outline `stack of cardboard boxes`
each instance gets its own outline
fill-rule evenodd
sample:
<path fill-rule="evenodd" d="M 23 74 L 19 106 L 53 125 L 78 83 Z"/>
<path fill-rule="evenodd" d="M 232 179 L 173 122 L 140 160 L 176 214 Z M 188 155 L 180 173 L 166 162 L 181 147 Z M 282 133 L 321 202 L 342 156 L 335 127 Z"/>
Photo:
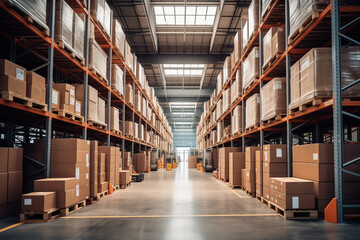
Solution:
<path fill-rule="evenodd" d="M 260 122 L 260 94 L 258 93 L 256 93 L 250 97 L 246 100 L 246 105 L 245 112 L 246 116 L 245 127 L 247 129 L 255 126 L 259 124 Z"/>
<path fill-rule="evenodd" d="M 125 187 L 130 183 L 131 183 L 131 171 L 129 170 L 119 170 L 118 175 L 119 175 L 119 179 L 120 187 L 124 188 Z"/>
<path fill-rule="evenodd" d="M 60 102 L 59 109 L 67 111 L 71 113 L 75 113 L 75 87 L 69 84 L 63 83 L 54 83 L 52 87 L 60 93 Z"/>
<path fill-rule="evenodd" d="M 188 168 L 196 168 L 197 166 L 197 156 L 188 156 Z"/>
<path fill-rule="evenodd" d="M 118 179 L 117 175 L 119 168 L 119 162 L 118 153 L 117 153 L 119 148 L 118 147 L 110 146 L 99 146 L 99 152 L 101 153 L 105 153 L 105 180 L 113 186 L 115 187 L 115 186 L 119 185 L 118 183 Z"/>
<path fill-rule="evenodd" d="M 263 50 L 264 58 L 263 69 L 265 70 L 268 65 L 271 64 L 270 60 L 272 60 L 277 57 L 275 56 L 282 53 L 285 51 L 285 33 L 284 28 L 278 27 L 272 27 L 268 31 L 263 38 Z"/>
<path fill-rule="evenodd" d="M 98 159 L 99 155 L 98 150 L 98 142 L 96 141 L 90 141 L 90 196 L 93 197 L 97 196 L 98 190 L 99 179 L 98 176 L 98 165 L 99 163 Z"/>
<path fill-rule="evenodd" d="M 254 196 L 255 196 L 256 192 L 256 185 L 255 178 L 256 180 L 255 173 L 255 161 L 256 163 L 255 156 L 255 152 L 259 150 L 261 148 L 257 147 L 246 147 L 245 152 L 245 160 L 246 178 L 245 187 L 246 191 L 250 193 Z"/>
<path fill-rule="evenodd" d="M 124 155 L 124 163 L 123 170 L 130 170 L 132 171 L 133 164 L 132 161 L 131 152 L 125 152 Z"/>
<path fill-rule="evenodd" d="M 270 201 L 277 205 L 284 210 L 306 210 L 315 209 L 314 182 L 307 180 L 296 178 L 287 177 L 283 178 L 270 178 Z"/>
<path fill-rule="evenodd" d="M 27 97 L 40 103 L 45 104 L 46 98 L 46 91 L 45 78 L 32 71 L 27 71 L 26 74 L 26 86 L 27 84 L 26 95 Z"/>
<path fill-rule="evenodd" d="M 26 97 L 26 90 L 27 86 L 26 77 L 26 69 L 20 66 L 5 59 L 0 59 L 0 91 L 3 92 L 8 92 L 19 95 L 21 97 Z"/>
<path fill-rule="evenodd" d="M 256 151 L 255 152 L 255 175 L 256 181 L 255 179 L 256 187 L 256 195 L 259 196 L 263 196 L 263 154 L 262 150 L 258 150 Z"/>
<path fill-rule="evenodd" d="M 106 154 L 104 153 L 98 153 L 98 193 L 102 193 L 108 190 L 108 183 L 106 180 Z"/>
<path fill-rule="evenodd" d="M 133 163 L 134 167 L 134 170 L 138 172 L 147 172 L 147 159 L 146 152 L 144 153 L 145 152 L 141 153 L 134 154 L 134 159 Z"/>
<path fill-rule="evenodd" d="M 97 115 L 98 103 L 98 91 L 94 88 L 90 86 L 88 86 L 88 95 L 87 108 L 88 120 L 95 121 L 99 120 L 98 119 Z M 80 102 L 81 106 L 84 106 L 85 102 L 84 101 L 84 85 L 82 84 L 75 84 L 75 95 L 76 101 Z M 84 115 L 84 109 L 85 108 L 81 107 L 81 115 Z"/>
<path fill-rule="evenodd" d="M 0 150 L 0 213 L 0 217 L 6 217 L 16 213 L 19 209 L 19 200 L 21 199 L 22 189 L 23 172 L 22 168 L 23 156 L 23 148 L 5 148 L 1 147 Z"/>
<path fill-rule="evenodd" d="M 242 107 L 241 105 L 237 105 L 234 109 L 233 111 L 233 115 L 231 117 L 231 124 L 232 132 L 231 130 L 232 135 L 243 132 L 242 131 Z"/>
<path fill-rule="evenodd" d="M 263 197 L 270 200 L 270 178 L 275 177 L 287 177 L 287 156 L 286 145 L 280 144 L 270 144 L 263 146 Z"/>
<path fill-rule="evenodd" d="M 275 78 L 269 82 L 261 88 L 260 93 L 261 91 L 261 110 L 262 108 L 261 117 L 261 121 L 264 121 L 285 115 L 286 115 L 286 78 Z"/>
<path fill-rule="evenodd" d="M 245 167 L 245 153 L 243 152 L 230 152 L 229 155 L 229 185 L 232 186 L 241 186 L 242 184 L 241 179 L 242 181 L 241 174 L 241 169 L 244 169 Z"/>
<path fill-rule="evenodd" d="M 90 193 L 90 141 L 83 140 L 79 139 L 52 139 L 51 154 L 51 165 L 50 174 L 52 178 L 77 178 L 78 193 L 79 201 L 81 201 L 88 198 Z"/>
<path fill-rule="evenodd" d="M 224 147 L 219 149 L 219 169 L 220 179 L 226 182 L 227 181 L 229 180 L 229 153 L 232 152 L 241 152 L 241 148 L 235 147 Z"/>

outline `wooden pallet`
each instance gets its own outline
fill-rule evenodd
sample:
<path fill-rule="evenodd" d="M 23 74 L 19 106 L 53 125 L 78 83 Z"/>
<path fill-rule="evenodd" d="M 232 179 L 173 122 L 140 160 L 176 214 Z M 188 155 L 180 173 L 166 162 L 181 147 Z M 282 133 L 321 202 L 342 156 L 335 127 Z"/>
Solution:
<path fill-rule="evenodd" d="M 122 132 L 118 130 L 112 129 L 110 131 L 115 134 L 122 135 Z"/>
<path fill-rule="evenodd" d="M 21 213 L 20 214 L 20 220 L 21 222 L 30 223 L 43 223 L 48 222 L 54 219 L 60 215 L 60 210 L 57 208 L 53 208 L 43 212 L 32 211 Z"/>
<path fill-rule="evenodd" d="M 234 185 L 230 183 L 229 182 L 229 187 L 233 189 L 237 188 L 241 188 L 241 185 Z"/>
<path fill-rule="evenodd" d="M 256 129 L 259 128 L 260 125 L 258 123 L 256 124 L 246 128 L 245 131 L 248 132 Z"/>
<path fill-rule="evenodd" d="M 271 123 L 279 120 L 286 116 L 286 114 L 276 114 L 276 115 L 266 120 L 262 121 L 263 125 L 267 125 Z"/>
<path fill-rule="evenodd" d="M 250 82 L 244 89 L 244 92 L 247 92 L 250 88 L 251 90 L 252 86 L 256 83 L 254 82 L 257 82 L 258 78 L 256 77 L 254 77 Z"/>
<path fill-rule="evenodd" d="M 278 7 L 283 6 L 284 8 L 284 3 L 278 2 L 277 2 L 274 0 L 272 0 L 272 1 L 267 8 L 264 13 L 263 15 L 262 13 L 262 20 L 264 20 L 264 19 L 268 14 L 268 13 L 272 7 L 276 4 L 279 5 L 274 7 Z"/>
<path fill-rule="evenodd" d="M 255 198 L 256 194 L 253 193 L 247 190 L 245 190 L 246 193 L 253 198 Z"/>
<path fill-rule="evenodd" d="M 240 136 L 242 132 L 241 130 L 237 131 L 236 133 L 232 134 L 233 138 L 235 136 Z"/>
<path fill-rule="evenodd" d="M 99 73 L 93 66 L 89 66 L 89 71 L 93 74 L 97 76 L 101 81 L 107 85 L 108 85 L 108 80 Z"/>
<path fill-rule="evenodd" d="M 116 185 L 118 186 L 113 186 L 113 191 L 119 190 L 120 189 L 120 185 Z"/>
<path fill-rule="evenodd" d="M 290 114 L 294 114 L 294 113 L 303 111 L 310 107 L 317 106 L 326 101 L 331 98 L 329 97 L 314 97 L 295 105 L 296 106 L 290 106 L 289 109 Z"/>
<path fill-rule="evenodd" d="M 107 124 L 97 121 L 93 120 L 88 120 L 88 124 L 91 126 L 95 127 L 99 129 L 105 130 L 107 126 Z"/>
<path fill-rule="evenodd" d="M 274 56 L 264 65 L 262 69 L 263 69 L 263 72 L 266 72 L 274 63 L 275 62 L 281 57 L 282 53 L 276 53 L 278 54 L 274 54 L 276 55 Z"/>
<path fill-rule="evenodd" d="M 318 18 L 320 14 L 323 10 L 321 10 L 315 9 L 317 10 L 313 10 L 311 14 L 301 25 L 289 38 L 289 45 L 291 45 L 301 34 L 303 32 Z"/>
<path fill-rule="evenodd" d="M 127 134 L 123 135 L 128 138 L 133 138 L 133 136 L 131 135 L 125 135 Z"/>
<path fill-rule="evenodd" d="M 11 92 L 7 91 L 3 91 L 1 92 L 0 93 L 0 97 L 5 100 L 8 101 L 15 102 L 23 105 L 27 107 L 38 109 L 42 111 L 47 111 L 47 104 L 43 103 L 40 102 L 24 96 Z"/>
<path fill-rule="evenodd" d="M 76 114 L 72 112 L 62 109 L 53 109 L 52 112 L 60 116 L 61 117 L 70 119 L 74 121 L 77 121 L 83 123 L 84 121 L 84 117 Z"/>
<path fill-rule="evenodd" d="M 223 178 L 220 179 L 224 182 L 229 182 L 228 178 L 227 180 Z"/>
<path fill-rule="evenodd" d="M 120 185 L 120 189 L 124 189 L 131 185 L 131 182 L 130 182 L 125 185 Z"/>
<path fill-rule="evenodd" d="M 256 199 L 261 203 L 267 206 L 268 207 L 269 207 L 268 202 L 269 204 L 269 200 L 265 199 L 264 197 L 257 194 L 256 195 Z"/>
<path fill-rule="evenodd" d="M 285 210 L 277 205 L 269 201 L 268 204 L 270 209 L 271 209 L 277 213 L 279 215 L 285 219 L 290 219 L 299 220 L 303 219 L 307 220 L 312 219 L 318 219 L 318 211 L 316 210 Z"/>
<path fill-rule="evenodd" d="M 62 42 L 61 40 L 56 42 L 59 46 L 61 48 L 67 52 L 73 59 L 77 60 L 80 64 L 84 66 L 85 65 L 85 61 L 84 57 L 78 55 L 73 48 L 68 45 L 68 44 L 63 41 Z"/>
<path fill-rule="evenodd" d="M 111 90 L 121 97 L 123 99 L 124 99 L 124 95 L 123 94 L 118 91 L 120 90 L 117 90 L 115 86 L 111 86 Z"/>
<path fill-rule="evenodd" d="M 61 208 L 60 211 L 60 215 L 61 217 L 66 216 L 82 208 L 86 207 L 86 200 L 82 200 L 84 201 L 81 201 L 69 207 L 65 208 Z"/>

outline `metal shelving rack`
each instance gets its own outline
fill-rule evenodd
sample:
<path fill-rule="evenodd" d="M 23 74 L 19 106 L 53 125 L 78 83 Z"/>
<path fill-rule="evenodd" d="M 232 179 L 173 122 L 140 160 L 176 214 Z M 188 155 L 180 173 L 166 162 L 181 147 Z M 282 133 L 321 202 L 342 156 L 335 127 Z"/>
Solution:
<path fill-rule="evenodd" d="M 242 122 L 242 133 L 231 137 L 225 141 L 221 141 L 205 148 L 217 148 L 228 145 L 234 141 L 241 141 L 243 152 L 248 145 L 246 139 L 253 139 L 253 144 L 261 146 L 265 144 L 282 142 L 287 144 L 287 150 L 288 176 L 292 176 L 292 146 L 297 144 L 316 143 L 325 141 L 334 143 L 334 150 L 335 198 L 337 199 L 338 221 L 342 223 L 344 214 L 343 208 L 359 208 L 360 205 L 347 205 L 343 203 L 343 196 L 344 173 L 350 174 L 360 177 L 359 173 L 351 172 L 343 168 L 359 161 L 360 157 L 343 164 L 343 151 L 344 135 L 351 135 L 351 128 L 343 123 L 343 117 L 351 118 L 360 121 L 360 116 L 353 113 L 354 111 L 359 112 L 360 108 L 360 101 L 355 100 L 351 101 L 342 97 L 342 91 L 360 82 L 360 79 L 346 87 L 341 86 L 341 38 L 356 45 L 360 45 L 360 42 L 342 33 L 347 28 L 351 31 L 351 26 L 360 21 L 359 13 L 360 7 L 348 6 L 340 6 L 340 1 L 332 1 L 292 42 L 288 44 L 290 26 L 289 13 L 289 0 L 273 0 L 266 13 L 262 19 L 261 6 L 261 0 L 259 6 L 260 27 L 249 41 L 248 46 L 244 50 L 240 61 L 236 63 L 230 78 L 226 81 L 215 102 L 210 108 L 199 128 L 199 132 L 203 132 L 204 122 L 208 120 L 212 111 L 216 110 L 216 104 L 221 98 L 224 91 L 229 85 L 240 66 L 254 46 L 259 46 L 260 53 L 260 77 L 247 91 L 243 91 L 243 95 L 212 125 L 202 135 L 197 137 L 197 144 L 200 145 L 216 126 L 221 121 L 230 114 L 237 105 L 242 104 L 243 111 Z M 290 66 L 298 60 L 313 47 L 332 47 L 333 77 L 334 94 L 332 98 L 325 100 L 320 104 L 294 113 L 289 113 L 290 95 Z M 287 116 L 265 125 L 261 124 L 259 128 L 245 132 L 245 100 L 252 95 L 260 90 L 263 85 L 275 77 L 286 77 L 286 96 Z M 276 26 L 285 26 L 286 50 L 266 71 L 262 72 L 262 41 L 263 31 Z M 355 13 L 352 20 L 347 17 L 345 25 L 341 26 L 342 13 Z M 322 36 L 316 35 L 317 30 L 322 30 Z M 359 127 L 357 125 L 358 141 L 360 137 Z M 286 132 L 282 131 L 286 128 Z"/>
<path fill-rule="evenodd" d="M 154 148 L 166 152 L 172 149 L 173 143 L 173 136 L 170 130 L 162 120 L 154 105 L 143 89 L 128 65 L 124 61 L 125 57 L 120 54 L 111 43 L 111 36 L 109 39 L 90 14 L 90 0 L 86 1 L 86 7 L 78 0 L 65 0 L 75 12 L 85 14 L 85 30 L 84 65 L 72 57 L 54 41 L 55 1 L 50 1 L 50 35 L 46 36 L 43 32 L 27 21 L 24 17 L 3 1 L 0 1 L 0 11 L 3 16 L 2 21 L 12 22 L 10 27 L 4 24 L 0 28 L 0 34 L 11 40 L 11 61 L 16 62 L 16 46 L 37 57 L 45 63 L 33 69 L 38 70 L 46 66 L 47 86 L 46 102 L 48 106 L 47 112 L 38 109 L 25 107 L 24 105 L 14 102 L 10 102 L 0 99 L 0 105 L 6 115 L 5 127 L 2 132 L 6 137 L 8 146 L 20 145 L 30 142 L 30 138 L 45 138 L 45 143 L 44 163 L 24 157 L 41 167 L 40 171 L 44 170 L 45 177 L 49 177 L 51 144 L 51 140 L 54 136 L 71 137 L 76 137 L 99 140 L 107 145 L 119 145 L 122 150 L 122 158 L 123 162 L 125 150 L 133 152 L 145 148 Z M 71 72 L 70 77 L 73 82 L 84 84 L 84 123 L 58 116 L 52 112 L 52 86 L 53 82 L 48 79 L 54 79 L 54 69 L 62 73 Z M 125 101 L 125 96 L 121 96 L 111 89 L 111 64 L 117 64 L 123 70 L 124 90 L 127 82 L 133 83 L 133 96 L 135 96 L 135 88 L 139 89 L 142 95 L 150 106 L 160 124 L 160 128 L 153 125 L 147 119 L 134 109 L 133 105 Z M 162 141 L 169 139 L 165 147 L 158 146 L 111 132 L 110 127 L 110 106 L 116 106 L 121 110 L 122 132 L 124 134 L 126 117 L 131 114 L 131 122 L 138 121 L 145 124 L 144 129 L 150 130 L 157 134 Z M 88 69 L 90 21 L 95 25 L 95 38 L 101 47 L 108 52 L 108 85 Z M 99 129 L 87 123 L 88 117 L 87 109 L 88 89 L 89 84 L 99 90 L 99 96 L 107 100 L 108 112 L 107 129 Z M 23 41 L 15 41 L 17 36 L 30 39 Z M 19 125 L 25 125 L 21 131 L 14 129 Z M 17 117 L 16 115 L 22 115 L 26 120 Z M 161 127 L 165 130 L 162 134 Z"/>

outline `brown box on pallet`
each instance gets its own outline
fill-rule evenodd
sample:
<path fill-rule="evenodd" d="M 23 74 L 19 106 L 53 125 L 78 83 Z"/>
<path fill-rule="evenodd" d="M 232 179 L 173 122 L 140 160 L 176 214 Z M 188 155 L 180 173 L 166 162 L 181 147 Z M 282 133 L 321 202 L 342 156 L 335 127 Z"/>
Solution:
<path fill-rule="evenodd" d="M 8 179 L 8 173 L 0 173 L 0 201 L 0 205 L 2 204 L 6 204 L 7 202 Z"/>
<path fill-rule="evenodd" d="M 53 139 L 52 140 L 52 150 L 55 151 L 82 151 L 89 152 L 90 150 L 90 141 L 74 138 L 55 138 Z"/>
<path fill-rule="evenodd" d="M 263 155 L 261 150 L 257 150 L 256 152 L 255 150 L 255 171 L 256 179 L 255 181 L 257 185 L 263 185 L 263 163 L 262 159 Z M 262 190 L 261 191 L 262 193 Z"/>
<path fill-rule="evenodd" d="M 98 149 L 98 142 L 96 141 L 90 141 L 90 173 L 97 173 L 98 171 L 98 167 L 99 159 L 98 161 L 99 156 Z"/>
<path fill-rule="evenodd" d="M 301 95 L 300 94 L 300 61 L 298 61 L 292 65 L 290 69 L 291 75 L 290 83 L 291 85 L 291 90 L 290 88 L 291 96 L 291 103 L 298 101 Z"/>
<path fill-rule="evenodd" d="M 0 147 L 0 156 L 3 156 L 0 159 L 0 173 L 7 173 L 8 171 L 8 160 L 9 148 L 4 147 Z"/>
<path fill-rule="evenodd" d="M 81 116 L 82 108 L 82 106 L 81 101 L 75 100 L 75 114 Z"/>
<path fill-rule="evenodd" d="M 79 187 L 83 187 L 87 186 L 88 187 L 90 183 L 89 173 L 84 173 L 86 174 L 80 174 L 78 183 L 79 185 Z"/>
<path fill-rule="evenodd" d="M 133 127 L 132 122 L 128 121 L 125 121 L 125 128 L 124 135 L 128 137 L 132 137 L 133 135 Z"/>
<path fill-rule="evenodd" d="M 261 196 L 263 196 L 263 186 L 259 184 L 256 183 L 255 190 L 256 188 L 256 195 Z"/>
<path fill-rule="evenodd" d="M 120 126 L 119 113 L 119 109 L 115 107 L 111 107 L 110 118 L 110 130 L 113 130 L 120 131 Z M 108 123 L 108 118 L 106 113 L 105 116 L 106 123 Z M 106 106 L 106 111 L 108 111 L 108 109 Z"/>
<path fill-rule="evenodd" d="M 9 76 L 15 78 L 24 82 L 26 82 L 26 69 L 6 59 L 0 59 L 0 75 L 1 75 Z"/>
<path fill-rule="evenodd" d="M 51 151 L 51 159 L 52 163 L 58 164 L 75 163 L 86 163 L 86 165 L 89 165 L 89 151 L 63 150 L 55 150 Z"/>
<path fill-rule="evenodd" d="M 101 193 L 102 193 L 108 190 L 108 182 L 101 182 L 100 184 L 99 182 L 98 188 L 98 192 Z"/>
<path fill-rule="evenodd" d="M 88 86 L 88 119 L 91 120 L 97 121 L 98 98 L 98 91 L 94 88 L 92 86 Z M 84 106 L 84 85 L 82 84 L 75 84 L 75 96 L 76 100 L 80 101 L 82 106 Z M 84 110 L 85 109 L 81 108 L 81 115 L 84 116 Z"/>
<path fill-rule="evenodd" d="M 134 104 L 133 101 L 133 89 L 131 84 L 129 83 L 126 84 L 125 93 L 125 101 L 129 103 Z"/>
<path fill-rule="evenodd" d="M 276 178 L 270 178 L 270 188 L 275 190 L 286 195 L 293 194 L 314 194 L 314 182 L 309 180 L 291 177 L 278 177 L 280 178 L 274 177 Z"/>
<path fill-rule="evenodd" d="M 249 182 L 254 182 L 255 184 L 255 171 L 246 169 L 246 181 Z"/>
<path fill-rule="evenodd" d="M 293 162 L 308 163 L 317 163 L 321 164 L 326 163 L 330 164 L 334 163 L 333 146 L 333 144 L 329 143 L 317 143 L 315 144 L 299 145 L 293 146 Z"/>
<path fill-rule="evenodd" d="M 319 182 L 320 181 L 334 181 L 334 165 L 332 164 L 328 164 L 304 163 L 294 162 L 293 165 L 293 175 L 297 177 L 315 181 Z"/>
<path fill-rule="evenodd" d="M 246 89 L 253 81 L 259 77 L 259 49 L 258 47 L 254 47 L 251 51 L 246 59 L 243 63 L 243 69 L 246 69 L 246 74 L 243 74 L 242 77 L 242 85 L 243 89 Z"/>
<path fill-rule="evenodd" d="M 254 126 L 260 123 L 260 94 L 258 93 L 256 93 L 250 97 L 246 100 L 245 115 L 245 119 L 246 119 L 245 123 L 245 127 L 246 129 Z"/>
<path fill-rule="evenodd" d="M 52 89 L 52 109 L 59 109 L 60 107 L 60 92 L 55 89 Z"/>
<path fill-rule="evenodd" d="M 60 109 L 63 109 L 73 113 L 75 112 L 75 87 L 69 84 L 63 83 L 54 83 L 53 86 L 53 88 L 60 92 Z"/>
<path fill-rule="evenodd" d="M 263 197 L 266 199 L 270 200 L 270 188 L 266 186 L 263 185 Z"/>
<path fill-rule="evenodd" d="M 25 97 L 26 97 L 26 82 L 22 80 L 20 80 L 14 77 L 10 76 L 1 76 L 0 74 L 0 91 L 3 92 L 9 92 L 20 95 L 20 96 Z"/>
<path fill-rule="evenodd" d="M 272 40 L 272 54 L 273 58 L 276 54 L 280 54 L 284 52 L 285 52 L 286 47 L 285 44 L 285 31 L 281 30 L 283 31 L 278 31 L 273 35 Z"/>
<path fill-rule="evenodd" d="M 261 120 L 264 121 L 276 119 L 286 114 L 286 78 L 274 78 L 269 82 L 261 88 L 260 92 L 261 96 L 261 110 L 262 108 L 261 116 Z"/>
<path fill-rule="evenodd" d="M 286 177 L 287 175 L 287 173 L 285 172 L 274 173 L 270 172 L 271 173 L 265 172 L 263 170 L 263 186 L 266 187 L 270 187 L 270 178 L 273 177 Z"/>
<path fill-rule="evenodd" d="M 14 172 L 8 172 L 8 185 L 7 190 L 8 188 L 7 195 L 7 200 L 8 202 L 12 202 L 17 201 L 21 199 L 22 190 L 23 178 L 23 172 L 21 171 L 16 171 Z"/>
<path fill-rule="evenodd" d="M 105 182 L 106 178 L 106 176 L 105 172 L 101 172 L 103 173 L 98 173 L 98 183 L 100 183 Z"/>
<path fill-rule="evenodd" d="M 8 148 L 8 156 L 7 171 L 9 172 L 22 171 L 23 169 L 23 149 L 21 148 Z"/>
<path fill-rule="evenodd" d="M 244 167 L 248 170 L 254 171 L 255 169 L 255 160 L 256 160 L 255 156 L 255 152 L 261 148 L 257 147 L 246 147 L 245 152 L 245 162 L 246 160 L 245 166 L 247 167 Z"/>
<path fill-rule="evenodd" d="M 229 180 L 229 153 L 232 152 L 240 152 L 242 148 L 230 147 L 219 148 L 219 155 L 220 173 L 220 178 L 226 181 Z"/>
<path fill-rule="evenodd" d="M 101 123 L 105 124 L 106 119 L 105 116 L 106 115 L 105 100 L 103 100 L 103 99 L 99 97 L 98 100 L 97 118 L 97 122 L 98 121 Z"/>
<path fill-rule="evenodd" d="M 131 174 L 130 170 L 121 170 L 120 169 L 119 174 L 120 185 L 126 185 L 131 182 Z"/>
<path fill-rule="evenodd" d="M 188 156 L 188 168 L 196 168 L 197 166 L 196 167 L 197 161 L 197 156 Z"/>
<path fill-rule="evenodd" d="M 31 71 L 27 71 L 26 74 L 26 83 L 27 85 L 26 96 L 32 99 L 40 102 L 45 104 L 46 99 L 46 95 L 45 78 L 36 73 Z"/>
<path fill-rule="evenodd" d="M 233 185 L 236 185 L 241 186 L 242 182 L 241 184 L 242 177 L 241 179 L 241 168 L 242 170 L 245 166 L 245 153 L 243 152 L 232 152 L 230 153 L 229 154 L 229 183 Z"/>
<path fill-rule="evenodd" d="M 75 204 L 79 202 L 80 200 L 79 188 L 75 188 L 77 189 L 69 189 L 71 190 L 57 192 L 57 207 L 60 208 L 66 208 Z"/>
<path fill-rule="evenodd" d="M 287 171 L 287 163 L 285 162 L 263 162 L 263 172 L 276 174 L 277 173 L 286 173 Z"/>
<path fill-rule="evenodd" d="M 22 197 L 22 202 L 21 211 L 24 212 L 33 211 L 40 212 L 44 212 L 51 209 L 56 208 L 57 204 L 56 192 L 31 192 L 33 193 L 23 194 Z"/>
<path fill-rule="evenodd" d="M 237 63 L 242 55 L 241 49 L 242 51 L 241 39 L 242 41 L 241 31 L 237 31 L 235 36 L 234 39 L 234 63 Z"/>
<path fill-rule="evenodd" d="M 58 192 L 72 190 L 70 189 L 75 189 L 77 184 L 78 184 L 78 180 L 75 178 L 47 178 L 45 179 L 39 179 L 34 181 L 34 191 L 37 192 L 43 192 L 54 191 Z"/>
<path fill-rule="evenodd" d="M 69 178 L 76 177 L 78 180 L 80 176 L 80 174 L 85 174 L 89 172 L 89 168 L 86 167 L 86 163 L 52 163 L 50 173 L 51 177 L 57 178 L 55 177 L 62 178 L 62 177 Z"/>
<path fill-rule="evenodd" d="M 280 27 L 271 27 L 268 31 L 263 38 L 263 48 L 264 62 L 263 67 L 264 67 L 269 63 L 273 56 L 274 56 L 278 53 L 274 51 L 277 44 L 277 42 L 275 43 L 273 42 L 273 38 L 278 31 L 283 32 L 284 32 L 284 29 Z M 282 33 L 283 38 L 284 38 L 282 42 L 284 45 L 282 47 L 284 50 L 285 46 L 285 42 L 284 44 L 285 37 L 284 33 L 283 35 Z"/>
<path fill-rule="evenodd" d="M 280 193 L 276 190 L 270 189 L 270 200 L 281 208 L 285 210 L 306 209 L 315 209 L 315 196 L 312 194 L 305 195 L 299 194 L 283 195 L 285 194 Z"/>
<path fill-rule="evenodd" d="M 89 198 L 90 192 L 90 187 L 88 186 L 84 186 L 86 187 L 80 187 L 79 190 L 79 201 L 81 201 Z"/>

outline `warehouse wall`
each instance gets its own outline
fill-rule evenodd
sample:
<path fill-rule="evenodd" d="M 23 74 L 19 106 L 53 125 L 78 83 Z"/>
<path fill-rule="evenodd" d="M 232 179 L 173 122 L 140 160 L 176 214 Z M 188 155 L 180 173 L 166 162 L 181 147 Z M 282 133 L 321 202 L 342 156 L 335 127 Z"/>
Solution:
<path fill-rule="evenodd" d="M 191 147 L 196 148 L 196 128 L 190 129 L 179 129 L 173 128 L 172 131 L 173 131 L 174 139 L 174 148 L 179 147 Z"/>

